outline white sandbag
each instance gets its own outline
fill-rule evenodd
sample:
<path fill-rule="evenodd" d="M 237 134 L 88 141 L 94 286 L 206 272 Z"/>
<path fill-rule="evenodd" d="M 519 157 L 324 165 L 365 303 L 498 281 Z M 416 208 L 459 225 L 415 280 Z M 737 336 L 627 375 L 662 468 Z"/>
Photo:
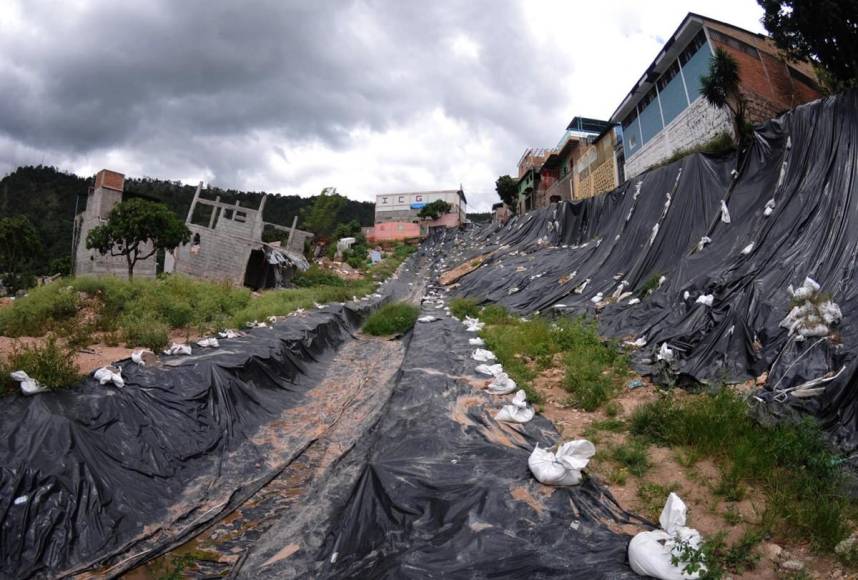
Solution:
<path fill-rule="evenodd" d="M 699 295 L 695 302 L 695 303 L 704 305 L 710 307 L 712 306 L 714 298 L 712 294 Z"/>
<path fill-rule="evenodd" d="M 633 571 L 642 576 L 649 576 L 662 580 L 693 580 L 699 578 L 701 573 L 705 573 L 706 568 L 693 572 L 685 572 L 686 562 L 681 561 L 683 546 L 698 550 L 703 542 L 698 530 L 686 527 L 687 507 L 675 493 L 670 493 L 659 519 L 661 529 L 639 533 L 631 541 L 628 548 L 628 554 L 630 565 Z M 677 564 L 673 564 L 674 559 L 679 560 Z"/>
<path fill-rule="evenodd" d="M 590 299 L 592 303 L 596 304 L 602 301 L 603 299 L 603 293 L 599 292 Z"/>
<path fill-rule="evenodd" d="M 764 212 L 764 216 L 766 217 L 770 216 L 773 211 L 775 207 L 775 202 L 774 198 L 768 200 L 765 206 Z"/>
<path fill-rule="evenodd" d="M 469 344 L 473 346 L 481 346 L 485 345 L 485 343 L 483 339 L 479 337 L 474 337 L 476 338 L 470 338 L 469 340 Z"/>
<path fill-rule="evenodd" d="M 430 315 L 426 315 L 418 318 L 417 321 L 423 323 L 429 323 L 437 320 L 439 319 L 435 317 Z"/>
<path fill-rule="evenodd" d="M 99 381 L 102 386 L 112 382 L 116 387 L 124 387 L 124 381 L 121 375 L 121 370 L 117 367 L 106 366 L 96 370 L 93 374 L 93 378 Z"/>
<path fill-rule="evenodd" d="M 502 364 L 492 364 L 494 365 L 482 364 L 478 365 L 475 369 L 476 372 L 482 374 L 494 377 L 497 376 L 503 372 Z"/>
<path fill-rule="evenodd" d="M 499 395 L 505 395 L 511 393 L 517 389 L 517 385 L 514 380 L 510 378 L 508 374 L 504 372 L 499 372 L 494 378 L 487 388 L 488 394 Z"/>
<path fill-rule="evenodd" d="M 754 242 L 752 242 L 742 249 L 741 254 L 744 255 L 748 255 L 752 252 L 755 245 Z"/>
<path fill-rule="evenodd" d="M 190 345 L 186 344 L 179 344 L 174 342 L 171 346 L 163 351 L 163 354 L 168 355 L 192 355 L 192 349 Z"/>
<path fill-rule="evenodd" d="M 579 484 L 582 478 L 582 471 L 596 451 L 595 447 L 590 441 L 581 439 L 561 444 L 556 453 L 539 448 L 538 443 L 529 458 L 528 465 L 535 478 L 541 483 L 548 485 L 558 486 L 575 485 Z"/>
<path fill-rule="evenodd" d="M 29 377 L 25 371 L 18 370 L 10 373 L 10 377 L 19 384 L 20 389 L 23 395 L 32 395 L 48 391 L 48 387 L 41 385 L 36 379 Z"/>
<path fill-rule="evenodd" d="M 709 244 L 713 240 L 707 236 L 702 236 L 697 245 L 697 250 L 698 252 L 705 248 L 705 246 Z"/>
<path fill-rule="evenodd" d="M 469 317 L 466 316 L 463 322 L 465 324 L 467 332 L 478 332 L 483 329 L 484 323 L 475 318 Z"/>
<path fill-rule="evenodd" d="M 634 305 L 640 303 L 640 299 L 635 297 L 628 301 L 627 305 Z"/>
<path fill-rule="evenodd" d="M 721 221 L 726 224 L 730 224 L 731 222 L 730 214 L 725 202 L 725 201 L 721 200 Z"/>
<path fill-rule="evenodd" d="M 631 347 L 640 348 L 645 347 L 647 342 L 644 337 L 640 337 L 632 342 L 628 340 L 624 341 L 624 345 Z"/>
<path fill-rule="evenodd" d="M 498 421 L 521 423 L 529 422 L 534 417 L 534 410 L 527 405 L 525 390 L 519 390 L 512 399 L 511 404 L 503 406 L 494 418 Z"/>
<path fill-rule="evenodd" d="M 838 305 L 831 301 L 827 301 L 819 305 L 819 313 L 826 324 L 838 324 L 842 318 L 842 313 Z"/>
<path fill-rule="evenodd" d="M 232 329 L 226 329 L 226 330 L 219 332 L 218 335 L 221 338 L 229 339 L 236 338 L 242 336 L 242 333 Z"/>
<path fill-rule="evenodd" d="M 488 362 L 496 360 L 496 356 L 491 351 L 481 348 L 477 348 L 472 354 L 473 359 L 479 362 Z"/>
<path fill-rule="evenodd" d="M 132 351 L 131 358 L 132 362 L 141 366 L 145 366 L 147 358 L 151 361 L 154 358 L 154 354 L 150 351 L 143 349 Z"/>
<path fill-rule="evenodd" d="M 215 348 L 219 347 L 219 343 L 218 339 L 214 337 L 206 338 L 197 341 L 197 345 L 203 348 Z"/>
<path fill-rule="evenodd" d="M 665 361 L 669 363 L 674 360 L 674 351 L 669 347 L 668 343 L 664 342 L 661 346 L 657 355 L 657 360 Z"/>

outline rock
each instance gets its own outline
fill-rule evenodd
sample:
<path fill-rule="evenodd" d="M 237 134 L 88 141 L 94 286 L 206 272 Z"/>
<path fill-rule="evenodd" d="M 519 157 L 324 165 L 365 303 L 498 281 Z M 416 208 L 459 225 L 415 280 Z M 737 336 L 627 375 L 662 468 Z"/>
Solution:
<path fill-rule="evenodd" d="M 835 549 L 835 553 L 841 556 L 846 556 L 853 552 L 858 546 L 858 534 L 852 534 L 852 535 L 838 543 Z"/>
<path fill-rule="evenodd" d="M 768 373 L 764 371 L 761 375 L 756 378 L 756 385 L 759 386 L 765 385 L 766 382 L 768 377 Z"/>
<path fill-rule="evenodd" d="M 788 560 L 781 563 L 780 567 L 785 570 L 798 572 L 804 570 L 804 563 L 798 560 Z"/>
<path fill-rule="evenodd" d="M 779 545 L 772 543 L 768 543 L 763 546 L 763 552 L 766 558 L 771 561 L 778 561 L 783 554 L 783 549 Z"/>

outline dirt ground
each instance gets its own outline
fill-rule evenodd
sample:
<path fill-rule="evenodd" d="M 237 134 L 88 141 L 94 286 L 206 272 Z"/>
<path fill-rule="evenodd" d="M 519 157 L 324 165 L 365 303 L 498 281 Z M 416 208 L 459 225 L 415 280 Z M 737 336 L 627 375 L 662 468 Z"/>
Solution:
<path fill-rule="evenodd" d="M 731 544 L 741 537 L 745 530 L 759 523 L 764 509 L 764 497 L 759 490 L 749 489 L 746 498 L 739 502 L 729 502 L 715 494 L 714 489 L 721 477 L 718 467 L 708 459 L 691 463 L 686 460 L 682 450 L 653 446 L 649 448 L 650 469 L 641 478 L 623 471 L 607 457 L 607 450 L 625 440 L 628 434 L 591 429 L 592 423 L 609 419 L 604 411 L 585 412 L 564 404 L 569 395 L 562 387 L 564 371 L 559 368 L 549 368 L 534 381 L 534 387 L 543 397 L 542 413 L 555 424 L 565 440 L 587 438 L 595 443 L 598 451 L 587 470 L 603 482 L 622 506 L 657 523 L 666 496 L 652 497 L 653 484 L 659 485 L 677 493 L 688 506 L 689 526 L 698 529 L 705 538 L 723 530 L 727 534 L 726 541 Z M 814 554 L 808 546 L 768 538 L 756 548 L 760 558 L 754 570 L 730 575 L 735 579 L 802 578 L 780 567 L 785 561 L 795 560 L 802 562 L 808 578 L 858 578 L 858 574 L 845 571 L 833 558 Z M 615 400 L 622 409 L 615 418 L 628 419 L 637 407 L 658 397 L 656 387 L 643 378 L 643 386 L 632 390 L 625 388 Z M 625 526 L 624 532 L 633 534 L 643 530 L 634 526 Z"/>

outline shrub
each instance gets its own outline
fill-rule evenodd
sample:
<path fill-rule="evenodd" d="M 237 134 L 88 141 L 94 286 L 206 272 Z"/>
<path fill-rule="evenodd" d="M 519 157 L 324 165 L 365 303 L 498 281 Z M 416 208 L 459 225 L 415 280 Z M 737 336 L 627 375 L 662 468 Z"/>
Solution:
<path fill-rule="evenodd" d="M 511 317 L 505 307 L 496 304 L 492 304 L 483 307 L 480 311 L 479 316 L 480 320 L 488 324 L 496 325 L 497 324 L 505 324 L 511 321 Z"/>
<path fill-rule="evenodd" d="M 120 320 L 119 325 L 125 344 L 130 347 L 144 347 L 153 351 L 157 352 L 166 346 L 169 341 L 169 326 L 164 322 L 156 318 L 149 316 L 138 317 L 134 315 L 126 315 Z"/>
<path fill-rule="evenodd" d="M 292 282 L 296 287 L 329 286 L 334 286 L 343 287 L 347 285 L 347 282 L 335 274 L 314 264 L 305 272 L 299 272 L 292 278 Z"/>
<path fill-rule="evenodd" d="M 364 325 L 363 330 L 365 333 L 376 336 L 384 336 L 406 332 L 412 328 L 419 314 L 419 309 L 412 305 L 404 303 L 392 303 L 382 307 L 370 316 Z"/>
<path fill-rule="evenodd" d="M 5 360 L 0 362 L 0 391 L 10 392 L 16 388 L 18 383 L 11 380 L 10 373 L 19 370 L 26 372 L 30 377 L 35 379 L 44 386 L 52 389 L 65 388 L 78 382 L 81 377 L 79 369 L 74 361 L 74 354 L 61 347 L 54 336 L 50 336 L 43 345 L 26 345 L 13 347 L 13 351 Z"/>
<path fill-rule="evenodd" d="M 68 280 L 61 280 L 33 289 L 25 296 L 19 299 L 11 306 L 0 310 L 0 334 L 11 337 L 28 336 L 39 336 L 54 328 L 59 324 L 74 317 L 78 313 L 79 301 L 78 294 L 69 284 Z"/>

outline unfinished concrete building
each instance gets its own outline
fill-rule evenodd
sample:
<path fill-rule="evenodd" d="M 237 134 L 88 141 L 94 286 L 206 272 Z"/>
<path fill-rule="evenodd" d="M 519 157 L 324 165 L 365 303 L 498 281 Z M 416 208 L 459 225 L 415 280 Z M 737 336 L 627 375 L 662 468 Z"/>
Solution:
<path fill-rule="evenodd" d="M 88 192 L 85 210 L 76 215 L 73 233 L 74 260 L 73 271 L 74 275 L 110 275 L 126 277 L 129 270 L 124 256 L 101 255 L 98 251 L 87 249 L 86 239 L 89 232 L 106 221 L 111 210 L 123 200 L 124 182 L 124 174 L 104 169 L 96 175 L 95 184 Z M 146 259 L 138 261 L 134 268 L 134 277 L 150 278 L 156 276 L 156 256 L 154 255 Z M 151 250 L 151 245 L 146 245 L 141 252 L 143 256 Z"/>
<path fill-rule="evenodd" d="M 253 209 L 241 206 L 238 201 L 232 204 L 222 203 L 219 196 L 214 200 L 200 197 L 202 186 L 201 182 L 197 189 L 185 222 L 192 235 L 191 243 L 177 248 L 165 261 L 165 271 L 173 271 L 195 277 L 228 282 L 256 289 L 278 287 L 283 285 L 296 270 L 306 270 L 309 266 L 303 255 L 304 244 L 313 234 L 296 229 L 297 217 L 290 228 L 276 224 L 269 224 L 263 221 L 263 212 L 267 196 L 263 196 L 258 208 Z M 262 242 L 262 233 L 266 225 L 290 233 L 286 247 L 282 247 L 279 242 L 268 243 Z"/>

